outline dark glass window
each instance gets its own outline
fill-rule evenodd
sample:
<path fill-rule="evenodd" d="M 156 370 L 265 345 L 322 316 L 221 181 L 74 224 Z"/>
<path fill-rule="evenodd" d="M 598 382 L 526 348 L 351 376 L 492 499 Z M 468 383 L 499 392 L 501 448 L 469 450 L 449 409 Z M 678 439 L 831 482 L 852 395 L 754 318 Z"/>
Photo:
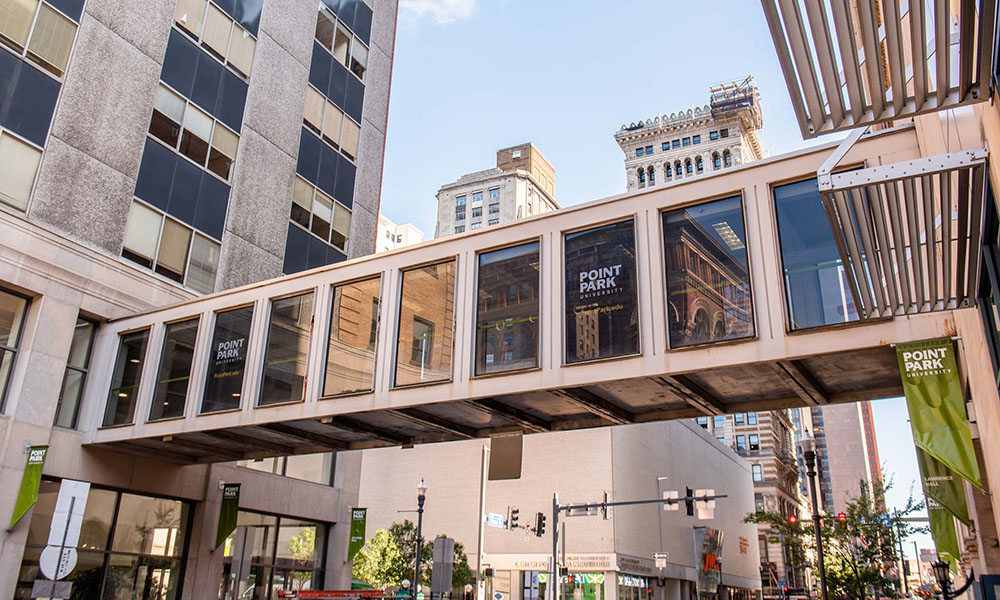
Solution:
<path fill-rule="evenodd" d="M 640 147 L 636 149 L 635 153 L 636 157 L 640 157 L 644 156 L 645 152 L 643 147 Z"/>
<path fill-rule="evenodd" d="M 398 321 L 397 358 L 394 383 L 398 386 L 447 380 L 451 378 L 453 346 L 454 316 L 455 260 L 414 269 L 403 272 L 401 302 Z"/>
<path fill-rule="evenodd" d="M 682 146 L 687 147 L 691 145 L 691 138 L 687 137 L 686 137 L 682 139 Z"/>
<path fill-rule="evenodd" d="M 694 135 L 692 138 L 693 145 L 694 144 L 699 144 L 701 141 L 701 136 L 699 135 Z"/>
<path fill-rule="evenodd" d="M 756 493 L 754 497 L 755 499 L 755 510 L 758 512 L 764 512 L 765 508 L 765 504 L 764 499 L 762 494 Z"/>
<path fill-rule="evenodd" d="M 725 416 L 713 416 L 713 429 L 718 429 L 723 427 L 725 423 Z"/>
<path fill-rule="evenodd" d="M 672 149 L 676 149 L 681 147 L 681 141 L 679 140 L 673 140 L 672 143 Z"/>
<path fill-rule="evenodd" d="M 746 239 L 741 197 L 736 196 L 690 207 L 663 212 L 663 221 L 665 256 L 668 291 L 668 316 L 670 348 L 678 348 L 712 342 L 753 337 L 754 330 Z"/>
<path fill-rule="evenodd" d="M 323 395 L 327 396 L 371 390 L 373 385 L 381 279 L 377 277 L 371 279 L 338 286 L 334 290 L 334 299 L 332 308 L 326 372 Z M 370 312 L 365 310 L 365 306 L 371 306 Z"/>
<path fill-rule="evenodd" d="M 738 413 L 734 415 L 734 422 L 739 425 L 740 425 L 744 424 L 745 420 L 745 413 Z"/>
<path fill-rule="evenodd" d="M 757 412 L 751 412 L 747 413 L 747 421 L 749 425 L 755 425 L 758 423 L 758 419 Z"/>
<path fill-rule="evenodd" d="M 57 426 L 72 428 L 76 427 L 80 402 L 88 371 L 96 324 L 85 319 L 78 318 L 74 332 L 63 381 L 58 401 L 54 423 Z"/>
<path fill-rule="evenodd" d="M 144 362 L 149 333 L 149 329 L 120 335 L 120 341 L 112 378 L 103 425 L 107 426 L 131 423 L 133 420 Z"/>
<path fill-rule="evenodd" d="M 725 128 L 720 130 L 720 137 L 724 138 L 728 138 L 729 136 L 729 132 L 728 128 Z"/>
<path fill-rule="evenodd" d="M 318 590 L 328 586 L 323 586 L 326 540 L 326 527 L 318 523 L 256 513 L 240 510 L 237 517 L 237 527 L 224 544 L 229 550 L 223 558 L 221 577 L 218 588 L 220 598 L 277 599 L 279 590 Z M 242 561 L 242 575 L 238 570 Z"/>
<path fill-rule="evenodd" d="M 538 367 L 539 295 L 539 245 L 537 241 L 479 255 L 476 343 L 476 375 Z"/>
<path fill-rule="evenodd" d="M 709 135 L 709 139 L 711 140 L 715 140 L 719 139 L 719 135 L 718 131 L 711 131 Z"/>
<path fill-rule="evenodd" d="M 669 148 L 669 142 L 663 142 L 661 146 L 661 150 L 663 151 L 667 151 Z"/>
<path fill-rule="evenodd" d="M 647 155 L 651 155 L 653 152 L 653 146 L 651 145 L 645 147 L 645 152 Z"/>
<path fill-rule="evenodd" d="M 697 417 L 696 421 L 698 425 L 705 429 L 708 429 L 707 422 L 708 424 L 707 417 Z"/>
<path fill-rule="evenodd" d="M 621 222 L 565 235 L 566 362 L 571 363 L 594 359 L 629 355 L 639 353 L 639 333 L 634 223 L 631 219 Z"/>
<path fill-rule="evenodd" d="M 302 401 L 306 374 L 306 364 L 313 311 L 313 292 L 272 301 L 271 315 L 265 352 L 263 380 L 258 405 L 265 405 L 289 402 Z"/>
<path fill-rule="evenodd" d="M 245 371 L 249 336 L 253 313 L 253 305 L 217 313 L 212 342 L 209 351 L 208 369 L 201 410 L 204 413 L 236 409 L 240 408 L 242 388 Z"/>
<path fill-rule="evenodd" d="M 749 437 L 749 450 L 755 451 L 760 449 L 760 442 L 758 434 L 750 434 Z"/>
<path fill-rule="evenodd" d="M 747 449 L 746 440 L 746 436 L 742 435 L 736 435 L 736 451 L 746 451 Z"/>
<path fill-rule="evenodd" d="M 0 408 L 2 408 L 6 394 L 6 390 L 19 344 L 21 332 L 28 303 L 27 299 L 0 290 Z"/>
<path fill-rule="evenodd" d="M 199 322 L 199 317 L 184 321 L 168 324 L 166 328 L 160 362 L 149 418 L 151 420 L 183 416 L 190 377 Z"/>
<path fill-rule="evenodd" d="M 773 188 L 775 203 L 790 329 L 795 330 L 858 320 L 852 297 L 832 232 L 818 190 L 817 180 L 813 179 Z"/>

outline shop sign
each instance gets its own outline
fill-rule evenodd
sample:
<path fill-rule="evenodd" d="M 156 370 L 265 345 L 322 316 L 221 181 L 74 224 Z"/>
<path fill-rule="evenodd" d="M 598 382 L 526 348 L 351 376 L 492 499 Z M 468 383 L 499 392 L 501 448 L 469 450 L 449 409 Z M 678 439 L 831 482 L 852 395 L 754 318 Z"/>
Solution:
<path fill-rule="evenodd" d="M 699 593 L 712 594 L 717 593 L 721 577 L 721 559 L 723 540 L 723 532 L 710 527 L 700 527 L 695 530 L 695 539 L 696 547 L 699 551 L 700 559 L 698 571 L 697 589 Z"/>
<path fill-rule="evenodd" d="M 603 584 L 605 580 L 605 574 L 601 573 L 571 573 L 568 575 L 562 576 L 560 580 L 562 584 Z M 542 572 L 538 572 L 538 583 L 547 583 L 551 573 Z"/>
<path fill-rule="evenodd" d="M 749 544 L 749 540 L 743 536 L 739 536 L 739 550 L 741 554 L 745 554 L 748 552 Z"/>
<path fill-rule="evenodd" d="M 647 588 L 648 584 L 646 578 L 632 575 L 618 574 L 618 583 L 620 586 L 640 588 Z"/>

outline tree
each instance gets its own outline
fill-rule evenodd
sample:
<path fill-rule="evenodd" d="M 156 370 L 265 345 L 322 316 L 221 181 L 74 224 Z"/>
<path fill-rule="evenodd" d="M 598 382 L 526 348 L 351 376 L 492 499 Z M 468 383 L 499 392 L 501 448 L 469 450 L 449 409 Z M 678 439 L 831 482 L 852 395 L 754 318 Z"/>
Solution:
<path fill-rule="evenodd" d="M 871 590 L 883 596 L 895 595 L 895 580 L 889 576 L 890 570 L 895 570 L 899 559 L 898 548 L 900 541 L 920 530 L 902 519 L 923 508 L 923 502 L 914 500 L 912 490 L 905 506 L 890 513 L 884 506 L 885 492 L 893 486 L 889 478 L 886 484 L 877 481 L 870 488 L 867 482 L 861 481 L 861 495 L 848 500 L 843 522 L 833 515 L 827 515 L 821 520 L 827 588 L 831 598 L 865 600 Z M 786 516 L 775 513 L 759 512 L 748 515 L 744 521 L 765 525 L 764 533 L 772 543 L 784 539 L 790 564 L 804 564 L 810 556 L 815 556 L 814 527 L 812 521 L 805 518 L 791 524 Z"/>
<path fill-rule="evenodd" d="M 462 589 L 467 583 L 472 583 L 474 579 L 474 575 L 468 561 L 468 558 L 464 551 L 464 546 L 459 542 L 455 542 L 454 549 L 452 579 L 452 589 Z M 421 574 L 421 584 L 430 585 L 430 569 L 425 573 L 422 567 Z M 433 553 L 434 541 L 427 542 L 428 552 L 433 560 Z M 435 539 L 447 537 L 442 534 Z"/>
<path fill-rule="evenodd" d="M 403 562 L 407 567 L 409 574 L 408 578 L 412 579 L 413 570 L 415 565 L 416 529 L 415 525 L 408 519 L 401 523 L 393 523 L 388 529 L 399 549 Z M 421 583 L 424 583 L 426 571 L 426 580 L 429 584 L 429 574 L 433 556 L 432 546 L 428 545 L 427 541 L 421 535 L 421 558 L 420 563 Z"/>
<path fill-rule="evenodd" d="M 394 536 L 388 530 L 380 529 L 374 535 L 357 554 L 353 560 L 352 576 L 356 579 L 382 589 L 392 586 L 399 586 L 408 573 L 407 563 L 404 558 Z"/>
<path fill-rule="evenodd" d="M 288 551 L 295 560 L 302 561 L 308 561 L 311 563 L 315 557 L 315 538 L 316 532 L 314 527 L 306 527 L 297 535 L 288 540 L 287 547 Z M 297 583 L 297 589 L 302 589 L 306 583 L 312 579 L 312 571 L 292 571 L 292 577 Z"/>

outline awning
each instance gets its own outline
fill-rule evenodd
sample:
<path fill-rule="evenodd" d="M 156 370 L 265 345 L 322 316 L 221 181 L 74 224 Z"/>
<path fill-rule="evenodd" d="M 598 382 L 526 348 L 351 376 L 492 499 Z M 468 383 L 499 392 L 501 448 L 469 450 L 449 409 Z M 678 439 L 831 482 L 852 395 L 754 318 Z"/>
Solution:
<path fill-rule="evenodd" d="M 855 2 L 808 0 L 762 0 L 762 5 L 803 137 L 811 138 L 821 134 L 883 122 L 988 99 L 992 64 L 996 0 L 960 0 L 957 14 L 951 11 L 949 0 L 859 0 Z"/>

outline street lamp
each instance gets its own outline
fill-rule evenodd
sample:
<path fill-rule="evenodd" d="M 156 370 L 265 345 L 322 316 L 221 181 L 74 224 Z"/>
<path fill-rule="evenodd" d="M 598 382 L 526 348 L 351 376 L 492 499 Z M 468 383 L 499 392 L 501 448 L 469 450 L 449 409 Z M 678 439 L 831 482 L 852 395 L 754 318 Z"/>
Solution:
<path fill-rule="evenodd" d="M 941 590 L 942 596 L 944 600 L 948 600 L 948 593 L 950 586 L 950 568 L 947 562 L 945 562 L 940 560 L 933 562 L 931 566 L 936 580 Z"/>
<path fill-rule="evenodd" d="M 422 477 L 417 487 L 418 495 L 417 494 L 418 507 L 417 511 L 418 515 L 418 519 L 416 535 L 416 543 L 415 572 L 412 595 L 412 599 L 416 600 L 419 583 L 422 534 L 422 518 L 426 492 L 428 488 Z"/>
<path fill-rule="evenodd" d="M 473 587 L 471 584 L 466 584 L 464 587 L 465 595 L 465 599 L 467 600 L 471 600 Z"/>
<path fill-rule="evenodd" d="M 818 502 L 815 478 L 816 474 L 816 463 L 815 440 L 807 433 L 801 441 L 809 482 L 813 512 L 812 516 L 814 527 L 821 594 L 822 600 L 828 600 L 822 541 L 821 522 L 818 506 Z"/>

